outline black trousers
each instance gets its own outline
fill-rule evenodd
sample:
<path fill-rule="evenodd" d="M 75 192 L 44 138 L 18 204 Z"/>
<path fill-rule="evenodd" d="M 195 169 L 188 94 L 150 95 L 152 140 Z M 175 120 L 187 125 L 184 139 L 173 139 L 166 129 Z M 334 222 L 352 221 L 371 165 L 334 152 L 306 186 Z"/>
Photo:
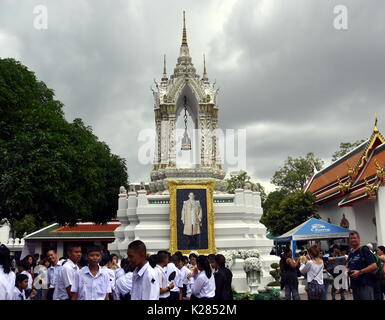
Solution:
<path fill-rule="evenodd" d="M 171 291 L 170 292 L 169 300 L 179 300 L 179 292 L 175 292 Z"/>
<path fill-rule="evenodd" d="M 47 294 L 47 300 L 53 300 L 54 288 L 49 288 Z"/>
<path fill-rule="evenodd" d="M 182 293 L 182 297 L 186 297 L 187 295 L 187 285 L 185 284 L 183 284 Z"/>

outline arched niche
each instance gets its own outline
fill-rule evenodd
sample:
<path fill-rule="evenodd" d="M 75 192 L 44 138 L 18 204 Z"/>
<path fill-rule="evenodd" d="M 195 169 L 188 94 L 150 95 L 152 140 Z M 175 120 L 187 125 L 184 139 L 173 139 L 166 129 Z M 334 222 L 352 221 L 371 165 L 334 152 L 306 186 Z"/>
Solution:
<path fill-rule="evenodd" d="M 180 91 L 179 95 L 176 101 L 176 127 L 179 131 L 176 137 L 176 166 L 179 168 L 196 168 L 200 166 L 200 144 L 198 131 L 199 123 L 198 118 L 199 108 L 199 104 L 192 88 L 187 83 Z M 184 128 L 184 99 L 185 95 L 187 99 L 187 104 L 186 102 L 188 116 L 187 121 L 188 132 L 189 136 L 192 141 L 192 150 L 188 151 L 180 151 L 181 144 L 182 132 Z"/>
<path fill-rule="evenodd" d="M 188 113 L 191 117 L 193 121 L 195 130 L 196 129 L 198 129 L 198 120 L 199 104 L 193 91 L 189 85 L 185 85 L 182 90 L 181 90 L 176 102 L 176 119 L 178 119 L 181 115 L 183 118 L 184 114 L 184 96 L 186 96 L 187 100 L 187 111 Z"/>

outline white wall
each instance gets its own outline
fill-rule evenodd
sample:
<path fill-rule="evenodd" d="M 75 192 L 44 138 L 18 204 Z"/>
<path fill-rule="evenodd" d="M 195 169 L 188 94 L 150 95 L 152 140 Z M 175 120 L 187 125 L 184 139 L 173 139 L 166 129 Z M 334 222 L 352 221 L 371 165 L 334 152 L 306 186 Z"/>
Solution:
<path fill-rule="evenodd" d="M 355 213 L 357 224 L 357 230 L 360 234 L 361 244 L 373 243 L 372 244 L 378 243 L 376 238 L 377 233 L 376 228 L 373 222 L 373 219 L 375 215 L 374 202 L 370 200 L 365 200 L 354 205 L 353 209 Z"/>
<path fill-rule="evenodd" d="M 331 201 L 318 207 L 318 213 L 321 217 L 322 220 L 326 221 L 330 218 L 331 223 L 339 226 L 344 213 L 346 218 L 349 222 L 349 229 L 359 231 L 361 238 L 361 242 L 366 245 L 369 242 L 376 243 L 376 228 L 373 222 L 373 218 L 375 214 L 374 202 L 370 200 L 364 200 L 360 202 L 356 202 L 353 206 L 349 207 L 338 207 L 338 202 L 342 200 L 341 198 Z"/>

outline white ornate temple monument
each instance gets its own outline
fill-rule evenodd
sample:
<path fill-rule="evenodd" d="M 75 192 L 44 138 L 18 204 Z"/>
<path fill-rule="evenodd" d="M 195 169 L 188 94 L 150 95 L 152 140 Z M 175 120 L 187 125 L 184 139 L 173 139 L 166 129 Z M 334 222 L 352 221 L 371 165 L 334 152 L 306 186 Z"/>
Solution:
<path fill-rule="evenodd" d="M 197 74 L 192 62 L 189 52 L 185 22 L 183 20 L 183 34 L 179 57 L 173 74 L 168 78 L 165 64 L 163 76 L 154 93 L 154 103 L 156 138 L 154 166 L 151 173 L 150 194 L 145 190 L 134 192 L 127 192 L 124 188 L 120 188 L 118 216 L 121 224 L 115 231 L 115 241 L 108 246 L 110 251 L 125 257 L 128 244 L 137 238 L 145 242 L 149 252 L 168 249 L 170 245 L 170 196 L 168 190 L 168 180 L 175 180 L 185 182 L 194 182 L 214 180 L 216 184 L 213 201 L 215 219 L 214 226 L 216 249 L 227 257 L 234 275 L 233 284 L 236 291 L 245 292 L 250 290 L 244 269 L 244 260 L 251 257 L 258 257 L 259 271 L 260 277 L 256 286 L 260 289 L 273 280 L 269 273 L 271 263 L 277 261 L 277 257 L 269 255 L 273 241 L 266 238 L 266 227 L 260 223 L 262 212 L 260 193 L 250 190 L 236 189 L 234 194 L 225 193 L 226 184 L 224 180 L 225 173 L 221 164 L 215 131 L 218 121 L 217 91 L 208 79 L 205 64 L 202 78 Z M 184 133 L 181 137 L 176 134 L 176 125 L 179 117 L 187 115 L 191 117 L 194 129 L 198 132 L 197 147 L 192 148 L 186 120 Z M 198 161 L 191 166 L 178 165 L 177 156 L 177 145 L 181 142 L 182 150 L 194 153 Z"/>
<path fill-rule="evenodd" d="M 154 105 L 156 136 L 154 167 L 151 176 L 150 190 L 154 192 L 167 190 L 167 181 L 171 179 L 191 182 L 204 179 L 214 179 L 217 183 L 217 189 L 224 189 L 223 180 L 225 173 L 222 168 L 219 152 L 218 139 L 216 132 L 218 120 L 217 89 L 209 81 L 204 63 L 203 78 L 197 74 L 190 55 L 187 40 L 187 34 L 184 20 L 182 43 L 174 72 L 169 79 L 166 72 L 166 62 L 164 61 L 163 76 L 154 93 Z M 180 166 L 177 161 L 177 140 L 176 123 L 179 118 L 188 113 L 193 123 L 193 137 L 198 146 L 189 151 L 191 143 L 187 130 L 187 123 L 182 142 L 182 148 L 190 153 L 191 162 L 192 166 L 187 167 L 185 163 Z"/>

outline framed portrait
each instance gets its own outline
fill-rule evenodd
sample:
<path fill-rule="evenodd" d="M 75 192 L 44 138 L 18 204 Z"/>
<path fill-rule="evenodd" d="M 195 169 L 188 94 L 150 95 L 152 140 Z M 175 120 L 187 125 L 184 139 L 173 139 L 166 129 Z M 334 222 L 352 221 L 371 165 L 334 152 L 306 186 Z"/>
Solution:
<path fill-rule="evenodd" d="M 208 254 L 216 252 L 215 242 L 214 227 L 213 193 L 215 181 L 210 181 L 195 183 L 191 183 L 172 181 L 168 182 L 170 197 L 170 252 L 180 251 L 185 254 L 196 251 L 200 254 Z"/>

